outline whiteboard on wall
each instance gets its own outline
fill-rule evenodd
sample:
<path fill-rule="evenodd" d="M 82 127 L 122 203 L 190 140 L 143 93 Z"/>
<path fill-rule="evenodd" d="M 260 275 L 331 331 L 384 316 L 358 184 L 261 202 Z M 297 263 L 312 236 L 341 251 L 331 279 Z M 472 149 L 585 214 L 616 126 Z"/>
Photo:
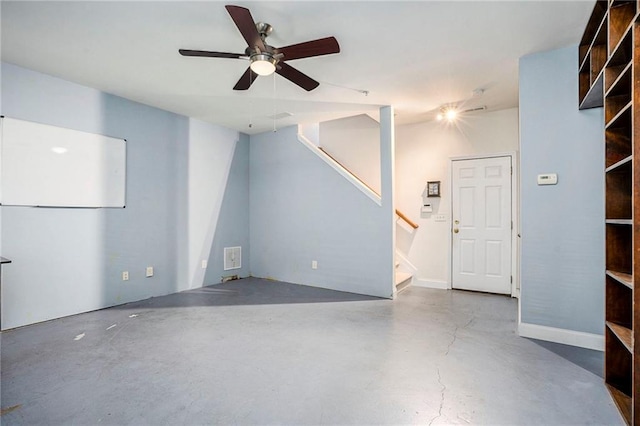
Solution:
<path fill-rule="evenodd" d="M 64 207 L 85 207 L 89 208 L 112 207 L 125 207 L 126 158 L 126 140 L 5 117 L 1 117 L 0 148 L 0 201 L 1 205 Z"/>

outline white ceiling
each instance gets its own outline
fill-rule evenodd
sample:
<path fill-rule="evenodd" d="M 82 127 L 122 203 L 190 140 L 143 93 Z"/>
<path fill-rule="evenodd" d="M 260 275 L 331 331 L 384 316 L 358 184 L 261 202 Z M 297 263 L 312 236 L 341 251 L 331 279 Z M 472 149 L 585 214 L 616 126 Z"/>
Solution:
<path fill-rule="evenodd" d="M 317 122 L 356 114 L 377 112 L 379 105 L 394 105 L 397 125 L 433 119 L 434 110 L 444 104 L 466 101 L 466 107 L 487 106 L 490 111 L 518 105 L 518 58 L 531 53 L 577 44 L 595 1 L 553 1 L 359 1 L 259 1 L 255 2 L 183 1 L 39 2 L 1 1 L 2 60 L 166 110 L 208 121 L 251 134 L 298 123 Z M 260 77 L 246 93 L 231 90 L 248 65 L 246 60 L 183 57 L 176 52 L 181 48 L 242 53 L 247 46 L 223 5 L 234 4 L 249 8 L 255 20 L 267 22 L 275 28 L 267 42 L 277 47 L 334 35 L 342 48 L 340 54 L 297 60 L 288 63 L 321 83 L 313 92 L 307 92 L 279 76 Z M 293 116 L 276 120 L 268 117 L 285 112 Z M 484 95 L 472 97 L 475 89 L 485 89 Z"/>

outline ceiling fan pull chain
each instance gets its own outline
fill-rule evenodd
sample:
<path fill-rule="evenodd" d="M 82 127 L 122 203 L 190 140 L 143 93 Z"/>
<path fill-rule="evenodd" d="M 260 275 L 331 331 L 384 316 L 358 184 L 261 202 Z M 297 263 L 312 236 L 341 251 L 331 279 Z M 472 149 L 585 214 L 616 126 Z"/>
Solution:
<path fill-rule="evenodd" d="M 253 110 L 253 99 L 251 98 L 249 98 L 250 107 L 249 108 L 249 123 L 248 127 L 251 129 L 252 128 Z"/>
<path fill-rule="evenodd" d="M 276 125 L 276 109 L 277 111 L 276 104 L 277 99 L 276 92 L 276 77 L 275 79 L 276 74 L 274 72 L 273 77 L 273 132 L 277 132 Z"/>

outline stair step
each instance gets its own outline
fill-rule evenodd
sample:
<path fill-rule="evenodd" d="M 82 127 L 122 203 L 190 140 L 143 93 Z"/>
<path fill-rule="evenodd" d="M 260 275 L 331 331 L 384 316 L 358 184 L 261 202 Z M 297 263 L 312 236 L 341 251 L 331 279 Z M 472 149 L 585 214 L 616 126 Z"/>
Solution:
<path fill-rule="evenodd" d="M 405 289 L 406 288 L 411 284 L 412 274 L 405 272 L 397 271 L 395 274 L 395 281 L 397 292 L 399 292 Z"/>

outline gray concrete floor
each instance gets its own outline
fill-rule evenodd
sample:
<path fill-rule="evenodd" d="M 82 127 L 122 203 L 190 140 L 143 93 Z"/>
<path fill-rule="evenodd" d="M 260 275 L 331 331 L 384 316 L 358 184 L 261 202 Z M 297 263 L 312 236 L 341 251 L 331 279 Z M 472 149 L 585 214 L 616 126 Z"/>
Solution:
<path fill-rule="evenodd" d="M 106 424 L 257 424 L 332 424 L 538 424 L 542 425 L 587 424 L 623 424 L 603 385 L 601 375 L 602 353 L 529 340 L 516 336 L 517 303 L 514 298 L 465 292 L 409 288 L 393 301 L 257 279 L 246 279 L 52 321 L 1 333 L 1 400 L 3 425 L 68 424 L 87 425 Z"/>

